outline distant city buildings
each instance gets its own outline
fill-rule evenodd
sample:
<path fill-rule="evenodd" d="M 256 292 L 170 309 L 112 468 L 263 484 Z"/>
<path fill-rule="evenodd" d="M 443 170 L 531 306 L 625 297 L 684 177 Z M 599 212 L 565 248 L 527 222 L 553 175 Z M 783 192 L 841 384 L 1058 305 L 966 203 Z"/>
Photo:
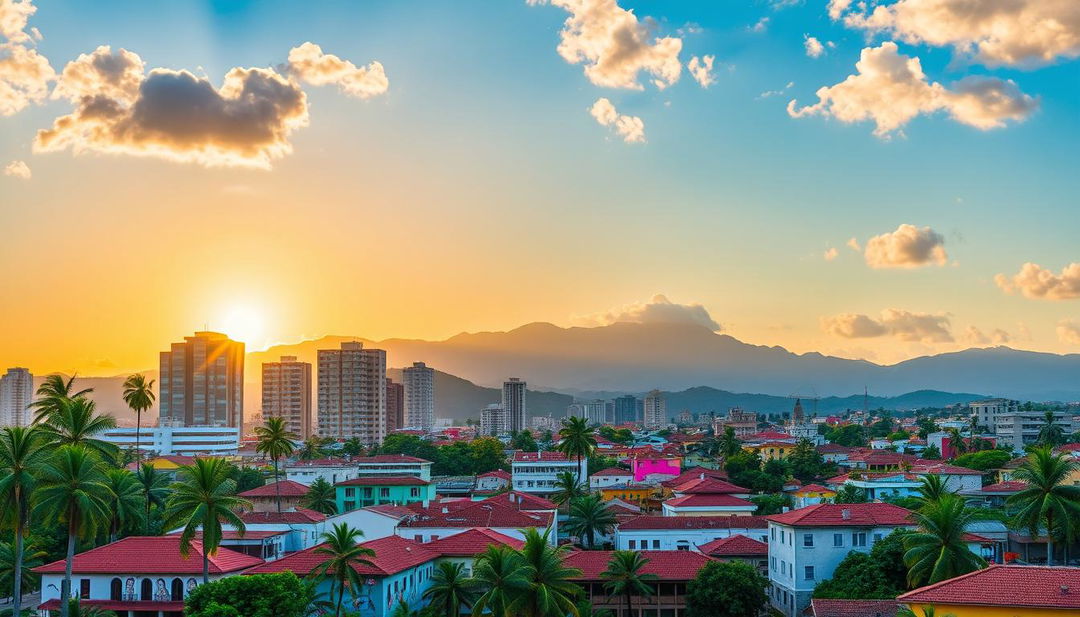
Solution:
<path fill-rule="evenodd" d="M 160 421 L 162 425 L 189 426 L 226 426 L 239 428 L 243 421 L 244 343 L 231 340 L 224 334 L 213 332 L 196 332 L 193 336 L 185 338 L 184 342 L 172 344 L 170 350 L 160 352 L 159 397 Z"/>
<path fill-rule="evenodd" d="M 534 416 L 531 420 L 532 429 L 543 431 L 549 430 L 553 431 L 559 427 L 559 420 L 556 419 L 549 415 L 550 416 Z"/>
<path fill-rule="evenodd" d="M 968 407 L 976 418 L 977 424 L 985 427 L 992 432 L 996 430 L 996 420 L 999 415 L 1005 415 L 1016 411 L 1019 405 L 1019 401 L 1001 398 L 994 398 L 969 402 Z"/>
<path fill-rule="evenodd" d="M 632 395 L 625 395 L 616 398 L 613 402 L 614 412 L 614 424 L 626 424 L 639 422 L 639 405 L 641 401 Z"/>
<path fill-rule="evenodd" d="M 526 382 L 517 377 L 513 377 L 503 383 L 502 396 L 502 407 L 507 417 L 507 427 L 509 432 L 516 432 L 527 428 L 526 391 Z"/>
<path fill-rule="evenodd" d="M 435 371 L 422 362 L 414 362 L 412 366 L 403 369 L 405 422 L 407 427 L 430 431 L 434 425 L 435 417 L 434 409 L 435 391 Z"/>
<path fill-rule="evenodd" d="M 365 446 L 378 445 L 386 436 L 386 354 L 384 350 L 364 348 L 361 342 L 342 342 L 340 349 L 318 350 L 318 422 L 320 435 L 341 439 L 358 438 Z"/>
<path fill-rule="evenodd" d="M 658 428 L 668 424 L 668 420 L 666 408 L 666 401 L 660 391 L 654 389 L 648 393 L 644 399 L 644 417 L 643 421 L 646 428 Z"/>
<path fill-rule="evenodd" d="M 740 437 L 754 434 L 758 432 L 758 418 L 756 412 L 745 411 L 738 407 L 732 407 L 728 412 L 726 416 L 715 418 L 713 424 L 714 435 L 718 436 L 724 434 L 727 427 L 731 427 L 735 433 L 736 436 Z"/>
<path fill-rule="evenodd" d="M 134 426 L 107 430 L 101 436 L 102 440 L 113 444 L 124 450 L 135 448 L 137 434 L 140 451 L 153 452 L 160 456 L 187 456 L 202 455 L 229 456 L 238 454 L 240 438 L 240 427 L 218 426 L 178 426 L 165 425 L 157 427 L 144 426 L 138 431 Z"/>
<path fill-rule="evenodd" d="M 9 369 L 0 379 L 0 426 L 27 426 L 32 422 L 31 412 L 27 409 L 33 401 L 34 392 L 33 381 L 33 376 L 27 368 L 14 367 Z"/>
<path fill-rule="evenodd" d="M 304 440 L 314 433 L 312 407 L 312 364 L 305 362 L 299 362 L 295 356 L 282 356 L 279 362 L 266 362 L 262 364 L 262 418 L 278 417 L 283 418 L 289 431 Z"/>
<path fill-rule="evenodd" d="M 480 410 L 480 434 L 483 436 L 500 436 L 509 433 L 509 424 L 505 410 L 500 404 L 490 404 Z"/>
<path fill-rule="evenodd" d="M 391 378 L 386 378 L 386 404 L 387 408 L 386 417 L 386 430 L 388 433 L 405 427 L 404 414 L 404 388 L 403 384 L 394 382 Z"/>
<path fill-rule="evenodd" d="M 567 411 L 567 416 L 577 417 L 586 419 L 591 424 L 612 424 L 613 418 L 608 418 L 608 406 L 606 402 L 602 400 L 592 400 L 594 401 L 575 402 L 568 406 Z"/>

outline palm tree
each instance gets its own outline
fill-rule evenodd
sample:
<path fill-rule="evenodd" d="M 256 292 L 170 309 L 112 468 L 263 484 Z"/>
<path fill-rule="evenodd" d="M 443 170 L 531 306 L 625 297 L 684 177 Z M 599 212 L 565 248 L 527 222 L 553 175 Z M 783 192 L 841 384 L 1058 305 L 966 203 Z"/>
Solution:
<path fill-rule="evenodd" d="M 151 463 L 142 463 L 136 475 L 145 501 L 145 526 L 144 531 L 145 535 L 150 535 L 151 505 L 156 505 L 160 511 L 164 509 L 167 495 L 169 491 L 169 479 L 165 474 L 158 472 Z"/>
<path fill-rule="evenodd" d="M 432 576 L 431 586 L 423 592 L 423 598 L 430 598 L 431 604 L 439 614 L 448 617 L 460 617 L 462 604 L 467 608 L 472 608 L 477 596 L 475 583 L 464 575 L 464 567 L 463 563 L 442 562 L 436 568 Z"/>
<path fill-rule="evenodd" d="M 485 611 L 490 612 L 491 617 L 505 617 L 509 615 L 508 610 L 529 587 L 529 582 L 525 575 L 521 554 L 505 545 L 489 545 L 485 551 L 478 556 L 474 564 L 473 577 L 483 591 L 475 601 L 472 612 L 475 615 L 482 615 Z"/>
<path fill-rule="evenodd" d="M 281 513 L 281 504 L 279 474 L 279 458 L 290 456 L 294 450 L 294 441 L 298 437 L 288 430 L 283 417 L 268 417 L 264 426 L 256 427 L 255 431 L 258 442 L 255 451 L 268 455 L 273 460 L 277 511 Z"/>
<path fill-rule="evenodd" d="M 337 513 L 336 498 L 336 489 L 327 481 L 321 477 L 313 482 L 309 487 L 307 494 L 303 497 L 303 503 L 306 508 L 328 515 L 333 515 Z"/>
<path fill-rule="evenodd" d="M 586 545 L 589 549 L 595 548 L 595 536 L 600 535 L 607 535 L 617 522 L 616 517 L 599 495 L 585 495 L 572 501 L 569 510 L 569 516 L 566 526 L 567 532 L 580 538 L 587 540 Z"/>
<path fill-rule="evenodd" d="M 560 441 L 556 449 L 570 457 L 576 457 L 578 463 L 576 472 L 581 476 L 582 460 L 590 456 L 596 448 L 595 429 L 583 418 L 572 416 L 562 420 L 562 427 L 558 433 Z M 578 482 L 583 480 L 579 477 Z"/>
<path fill-rule="evenodd" d="M 718 439 L 718 444 L 719 452 L 726 460 L 739 453 L 742 449 L 742 443 L 737 437 L 733 427 L 729 426 L 725 426 L 723 434 Z"/>
<path fill-rule="evenodd" d="M 973 520 L 973 514 L 966 508 L 963 500 L 955 495 L 946 494 L 938 501 L 925 506 L 912 515 L 920 529 L 904 537 L 904 563 L 909 567 L 908 584 L 913 587 L 925 584 L 932 584 L 986 567 L 985 560 L 970 550 L 963 538 L 966 528 Z"/>
<path fill-rule="evenodd" d="M 551 501 L 560 506 L 571 503 L 573 500 L 586 494 L 585 485 L 579 482 L 576 472 L 564 471 L 557 474 L 554 484 L 555 491 L 551 496 Z"/>
<path fill-rule="evenodd" d="M 632 595 L 647 596 L 653 594 L 653 587 L 647 582 L 656 579 L 656 575 L 642 572 L 643 567 L 650 561 L 640 553 L 635 551 L 618 550 L 613 553 L 607 568 L 600 576 L 608 581 L 604 583 L 605 589 L 614 596 L 622 595 L 624 597 L 627 615 L 632 614 Z"/>
<path fill-rule="evenodd" d="M 77 538 L 87 538 L 95 536 L 100 529 L 107 527 L 110 515 L 108 504 L 111 493 L 99 458 L 84 445 L 64 445 L 58 449 L 50 462 L 41 468 L 41 475 L 33 495 L 35 505 L 43 514 L 47 522 L 66 525 L 68 536 L 65 573 L 60 594 L 63 601 L 71 597 L 71 580 L 73 560 Z M 68 617 L 69 608 L 66 602 L 61 602 L 61 617 Z"/>
<path fill-rule="evenodd" d="M 59 400 L 57 409 L 51 412 L 39 426 L 47 441 L 54 445 L 82 445 L 97 453 L 105 460 L 113 459 L 117 451 L 117 446 L 96 437 L 105 431 L 116 428 L 116 419 L 108 415 L 100 415 L 96 413 L 96 403 L 83 397 Z"/>
<path fill-rule="evenodd" d="M 1065 442 L 1064 430 L 1063 427 L 1055 423 L 1054 412 L 1047 409 L 1044 413 L 1044 423 L 1039 432 L 1037 442 L 1042 445 L 1051 447 L 1059 445 Z"/>
<path fill-rule="evenodd" d="M 921 479 L 922 484 L 918 489 L 918 496 L 914 498 L 919 502 L 921 508 L 938 503 L 947 495 L 955 494 L 947 488 L 947 485 L 940 475 L 933 474 L 924 476 Z"/>
<path fill-rule="evenodd" d="M 21 595 L 23 590 L 31 590 L 36 588 L 40 578 L 32 569 L 44 564 L 44 559 L 48 557 L 48 553 L 37 549 L 32 543 L 20 548 L 25 554 L 16 559 L 16 551 L 10 543 L 0 541 L 0 589 L 11 588 L 19 593 L 13 597 L 13 607 L 21 605 Z M 15 586 L 16 581 L 21 581 L 21 585 Z M 12 612 L 17 615 L 19 611 Z"/>
<path fill-rule="evenodd" d="M 904 606 L 898 610 L 895 617 L 955 617 L 955 615 L 951 613 L 947 613 L 943 615 L 937 615 L 934 606 L 924 606 L 920 608 L 921 612 L 916 612 L 911 606 Z"/>
<path fill-rule="evenodd" d="M 362 566 L 375 567 L 370 560 L 376 556 L 372 549 L 359 545 L 358 541 L 363 535 L 362 531 L 356 528 L 352 528 L 346 523 L 337 523 L 330 532 L 323 532 L 320 545 L 314 549 L 315 553 L 328 556 L 326 560 L 321 563 L 312 573 L 331 577 L 331 599 L 335 585 L 338 591 L 335 613 L 335 617 L 341 617 L 343 600 L 346 587 L 348 587 L 353 595 L 362 587 L 362 578 L 355 568 Z"/>
<path fill-rule="evenodd" d="M 316 436 L 311 436 L 301 444 L 300 449 L 296 452 L 299 459 L 304 460 L 314 460 L 322 457 L 326 454 L 323 452 L 321 440 Z"/>
<path fill-rule="evenodd" d="M 837 504 L 851 504 L 866 503 L 868 500 L 867 495 L 865 490 L 854 485 L 846 483 L 837 489 L 833 502 Z"/>
<path fill-rule="evenodd" d="M 133 374 L 126 379 L 123 385 L 123 398 L 127 405 L 137 414 L 137 422 L 136 441 L 135 445 L 137 461 L 141 461 L 140 439 L 141 433 L 141 414 L 152 407 L 156 398 L 153 390 L 154 380 L 147 381 L 144 375 L 138 374 Z"/>
<path fill-rule="evenodd" d="M 1047 565 L 1053 565 L 1053 533 L 1063 531 L 1062 536 L 1069 538 L 1075 535 L 1076 529 L 1073 522 L 1080 516 L 1080 487 L 1066 483 L 1070 476 L 1078 467 L 1078 463 L 1062 454 L 1054 454 L 1049 445 L 1031 450 L 1027 460 L 1012 475 L 1012 479 L 1026 483 L 1027 487 L 1007 499 L 1007 504 L 1018 508 L 1014 518 L 1017 527 L 1026 529 L 1034 539 L 1041 535 L 1041 528 L 1045 527 L 1047 542 Z"/>
<path fill-rule="evenodd" d="M 83 398 L 92 392 L 92 387 L 77 391 L 73 391 L 73 383 L 76 378 L 75 374 L 65 382 L 63 376 L 55 373 L 46 377 L 36 392 L 36 401 L 29 406 L 36 410 L 34 423 L 40 423 L 58 411 L 62 401 L 78 398 Z"/>
<path fill-rule="evenodd" d="M 567 568 L 563 563 L 566 548 L 552 546 L 549 542 L 550 529 L 540 534 L 535 528 L 530 528 L 525 531 L 523 547 L 521 551 L 524 573 L 527 583 L 526 592 L 518 596 L 507 609 L 507 614 L 525 617 L 565 617 L 569 615 L 578 616 L 575 601 L 582 590 L 572 579 L 581 575 L 581 571 L 575 568 Z"/>
<path fill-rule="evenodd" d="M 958 429 L 954 427 L 948 429 L 950 445 L 955 457 L 967 453 L 968 448 L 961 435 Z"/>
<path fill-rule="evenodd" d="M 13 555 L 14 565 L 12 577 L 14 581 L 23 581 L 22 567 L 25 537 L 27 532 L 30 496 L 35 482 L 35 474 L 45 460 L 46 455 L 40 433 L 36 427 L 5 427 L 0 434 L 0 501 L 9 505 L 0 510 L 0 521 L 14 530 Z M 14 606 L 21 607 L 21 585 L 15 585 L 13 595 Z"/>
<path fill-rule="evenodd" d="M 131 472 L 125 469 L 114 469 L 106 471 L 107 482 L 111 492 L 109 503 L 112 514 L 112 519 L 109 527 L 110 541 L 116 541 L 120 533 L 132 523 L 142 518 L 144 501 L 142 487 L 137 477 Z"/>
<path fill-rule="evenodd" d="M 203 583 L 209 583 L 209 558 L 218 551 L 222 538 L 222 522 L 233 526 L 242 537 L 246 527 L 236 512 L 253 507 L 251 503 L 235 495 L 236 483 L 228 477 L 230 465 L 222 458 L 199 458 L 191 465 L 180 466 L 177 475 L 177 481 L 171 485 L 166 507 L 167 513 L 164 528 L 169 529 L 183 525 L 183 530 L 180 537 L 180 555 L 185 558 L 189 556 L 195 534 L 202 530 L 201 545 L 203 561 Z"/>

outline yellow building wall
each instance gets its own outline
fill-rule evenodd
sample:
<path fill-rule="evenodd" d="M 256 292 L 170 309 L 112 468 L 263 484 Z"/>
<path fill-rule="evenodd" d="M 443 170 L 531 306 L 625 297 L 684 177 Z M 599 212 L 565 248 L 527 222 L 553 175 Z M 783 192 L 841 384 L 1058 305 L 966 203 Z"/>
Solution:
<path fill-rule="evenodd" d="M 952 605 L 945 605 L 939 604 L 934 606 L 934 617 L 940 617 L 951 615 L 958 617 L 1063 617 L 1067 615 L 1074 615 L 1078 612 L 1058 609 L 1030 608 L 1016 607 L 995 607 Z M 918 617 L 926 617 L 922 606 L 916 605 L 911 607 Z"/>
<path fill-rule="evenodd" d="M 619 499 L 625 501 L 639 504 L 649 499 L 651 491 L 650 489 L 607 489 L 601 488 L 600 492 L 602 500 L 606 501 L 614 499 Z"/>
<path fill-rule="evenodd" d="M 787 457 L 795 447 L 794 445 L 785 445 L 781 446 L 767 446 L 763 447 L 749 446 L 742 448 L 747 451 L 756 453 L 764 461 L 776 459 L 781 460 Z"/>

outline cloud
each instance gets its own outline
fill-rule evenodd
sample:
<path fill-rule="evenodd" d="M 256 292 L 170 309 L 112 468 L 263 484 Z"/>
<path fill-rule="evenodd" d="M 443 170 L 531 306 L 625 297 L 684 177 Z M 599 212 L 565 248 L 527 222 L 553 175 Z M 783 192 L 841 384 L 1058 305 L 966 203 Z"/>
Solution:
<path fill-rule="evenodd" d="M 310 42 L 306 42 L 290 50 L 288 57 L 288 71 L 305 83 L 316 86 L 335 84 L 345 94 L 362 99 L 366 99 L 386 93 L 390 85 L 382 64 L 374 60 L 365 67 L 358 67 L 351 62 L 332 54 L 325 54 L 319 45 Z"/>
<path fill-rule="evenodd" d="M 1063 300 L 1080 298 L 1080 263 L 1072 263 L 1064 267 L 1060 275 L 1035 263 L 1028 262 L 1023 265 L 1018 273 L 1010 277 L 999 273 L 995 278 L 996 284 L 1005 292 L 1011 294 L 1018 292 L 1027 298 L 1053 300 Z"/>
<path fill-rule="evenodd" d="M 886 41 L 876 48 L 864 48 L 856 65 L 857 72 L 836 85 L 823 87 L 816 91 L 818 103 L 800 108 L 794 99 L 788 103 L 788 114 L 796 118 L 811 115 L 831 116 L 847 124 L 869 120 L 876 123 L 874 134 L 883 138 L 900 129 L 918 115 L 944 111 L 957 121 L 981 130 L 1004 127 L 1007 121 L 1023 121 L 1039 106 L 1037 100 L 1022 93 L 1013 81 L 981 76 L 969 76 L 954 84 L 952 89 L 928 80 L 922 70 L 919 59 L 900 54 L 895 43 Z"/>
<path fill-rule="evenodd" d="M 715 82 L 713 71 L 715 56 L 711 55 L 706 55 L 701 58 L 697 56 L 692 57 L 687 66 L 687 68 L 693 78 L 700 84 L 702 88 L 706 88 Z"/>
<path fill-rule="evenodd" d="M 37 9 L 30 1 L 0 0 L 0 116 L 12 116 L 31 104 L 40 103 L 47 97 L 49 85 L 55 78 L 55 73 L 46 57 L 40 54 L 32 46 L 34 37 L 25 32 L 28 20 Z M 41 35 L 33 28 L 34 34 Z"/>
<path fill-rule="evenodd" d="M 919 228 L 910 224 L 902 224 L 894 231 L 872 237 L 867 242 L 865 252 L 866 263 L 873 268 L 911 268 L 928 265 L 944 266 L 949 259 L 944 248 L 944 237 L 928 227 Z"/>
<path fill-rule="evenodd" d="M 864 30 L 872 34 L 885 33 L 908 43 L 954 48 L 957 52 L 988 66 L 1040 66 L 1060 60 L 1080 57 L 1080 4 L 1073 0 L 900 0 L 890 3 L 857 3 L 853 6 L 849 0 L 831 0 L 828 13 L 835 20 L 840 19 L 849 27 Z"/>
<path fill-rule="evenodd" d="M 915 313 L 904 310 L 891 308 L 883 310 L 879 319 L 874 319 L 864 314 L 846 313 L 821 319 L 821 327 L 824 332 L 845 338 L 870 338 L 888 335 L 905 342 L 937 343 L 952 342 L 954 339 L 950 331 L 950 317 L 945 314 Z"/>
<path fill-rule="evenodd" d="M 549 3 L 570 13 L 563 26 L 558 52 L 569 64 L 583 64 L 586 77 L 596 86 L 643 90 L 639 75 L 642 71 L 652 76 L 651 81 L 659 90 L 678 82 L 682 66 L 679 58 L 682 48 L 682 39 L 675 37 L 653 37 L 655 26 L 651 20 L 640 21 L 633 11 L 619 7 L 616 0 L 526 0 L 532 5 Z"/>
<path fill-rule="evenodd" d="M 574 324 L 591 327 L 622 323 L 640 323 L 644 324 L 661 323 L 690 324 L 703 326 L 713 331 L 721 331 L 721 325 L 713 319 L 703 305 L 697 303 L 685 304 L 672 303 L 665 295 L 658 294 L 648 301 L 629 304 L 592 315 L 573 318 Z"/>
<path fill-rule="evenodd" d="M 0 35 L 12 43 L 22 43 L 30 41 L 30 36 L 25 31 L 29 19 L 37 10 L 30 0 L 0 0 Z"/>
<path fill-rule="evenodd" d="M 804 37 L 804 44 L 806 55 L 811 58 L 818 58 L 825 53 L 825 46 L 815 37 L 806 34 Z"/>
<path fill-rule="evenodd" d="M 1009 343 L 1012 339 L 1011 335 L 1007 332 L 999 328 L 995 328 L 988 334 L 983 333 L 980 329 L 975 326 L 968 326 L 966 330 L 961 335 L 961 341 L 969 345 L 981 346 L 990 345 L 1001 345 Z"/>
<path fill-rule="evenodd" d="M 831 261 L 836 259 L 839 255 L 839 251 L 834 247 L 830 247 L 825 251 L 823 256 L 826 261 Z"/>
<path fill-rule="evenodd" d="M 781 95 L 791 88 L 794 87 L 795 83 L 794 81 L 790 81 L 781 89 L 762 92 L 757 98 L 760 99 L 768 98 Z"/>
<path fill-rule="evenodd" d="M 857 239 L 858 238 L 852 237 L 844 244 L 848 247 L 857 252 L 861 252 L 861 248 Z"/>
<path fill-rule="evenodd" d="M 9 163 L 3 170 L 4 175 L 27 180 L 31 179 L 32 175 L 30 167 L 23 161 L 19 160 L 16 160 Z"/>
<path fill-rule="evenodd" d="M 766 16 L 761 18 L 754 24 L 750 26 L 747 26 L 747 30 L 754 33 L 763 33 L 767 31 L 770 18 Z"/>
<path fill-rule="evenodd" d="M 590 109 L 590 113 L 600 125 L 611 127 L 627 143 L 645 143 L 644 124 L 640 117 L 619 114 L 609 99 L 601 97 L 593 105 Z"/>
<path fill-rule="evenodd" d="M 1075 345 L 1080 345 L 1080 323 L 1069 319 L 1063 319 L 1057 325 L 1056 330 L 1059 340 L 1062 342 Z"/>

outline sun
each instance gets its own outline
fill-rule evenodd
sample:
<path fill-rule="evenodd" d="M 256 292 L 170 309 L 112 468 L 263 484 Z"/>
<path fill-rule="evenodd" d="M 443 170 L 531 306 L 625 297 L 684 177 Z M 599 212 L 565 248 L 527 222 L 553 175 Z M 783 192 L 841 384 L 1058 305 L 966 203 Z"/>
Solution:
<path fill-rule="evenodd" d="M 260 312 L 249 306 L 235 306 L 229 310 L 222 323 L 224 333 L 234 340 L 243 342 L 250 346 L 255 346 L 263 341 L 265 337 L 265 320 Z"/>

